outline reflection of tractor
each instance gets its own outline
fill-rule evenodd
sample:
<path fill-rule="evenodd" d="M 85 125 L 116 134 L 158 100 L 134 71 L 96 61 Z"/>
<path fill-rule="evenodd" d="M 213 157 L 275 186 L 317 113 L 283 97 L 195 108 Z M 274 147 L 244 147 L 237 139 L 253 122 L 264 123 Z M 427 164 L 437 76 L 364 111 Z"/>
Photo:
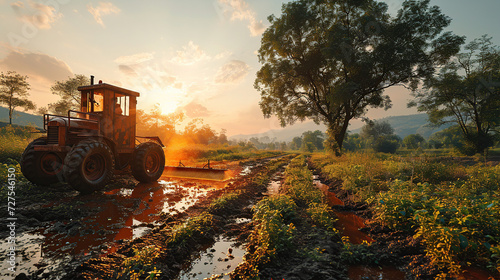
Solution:
<path fill-rule="evenodd" d="M 38 138 L 29 144 L 22 155 L 21 164 L 21 170 L 26 178 L 37 185 L 48 185 L 53 183 L 65 181 L 78 191 L 88 193 L 103 188 L 112 177 L 115 169 L 122 170 L 130 166 L 133 176 L 141 182 L 149 182 L 156 181 L 161 175 L 164 169 L 165 159 L 163 145 L 158 137 L 144 137 L 136 136 L 136 99 L 139 93 L 108 84 L 101 83 L 94 85 L 92 76 L 90 85 L 77 88 L 81 93 L 81 102 L 80 111 L 69 111 L 67 116 L 44 114 L 44 128 L 47 132 L 47 137 Z M 136 147 L 136 140 L 140 143 Z"/>

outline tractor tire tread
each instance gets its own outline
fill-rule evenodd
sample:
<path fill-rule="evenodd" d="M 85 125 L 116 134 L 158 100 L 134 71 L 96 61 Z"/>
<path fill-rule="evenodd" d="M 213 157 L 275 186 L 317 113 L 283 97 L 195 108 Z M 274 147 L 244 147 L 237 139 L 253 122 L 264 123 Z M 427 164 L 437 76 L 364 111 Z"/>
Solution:
<path fill-rule="evenodd" d="M 111 150 L 106 143 L 95 140 L 83 140 L 76 145 L 67 155 L 65 159 L 64 174 L 66 180 L 71 186 L 73 188 L 83 194 L 87 194 L 102 189 L 113 177 L 114 156 Z M 82 177 L 81 166 L 89 152 L 97 148 L 107 150 L 107 152 L 111 158 L 111 163 L 107 166 L 103 167 L 106 169 L 105 178 L 96 184 L 90 183 Z"/>
<path fill-rule="evenodd" d="M 165 160 L 165 156 L 161 147 L 159 144 L 152 142 L 146 142 L 137 146 L 135 149 L 130 166 L 131 166 L 132 173 L 135 179 L 141 182 L 147 183 L 157 181 L 163 172 L 164 168 Z M 148 175 L 144 168 L 145 164 L 146 154 L 152 149 L 159 149 L 160 155 L 160 169 L 154 174 Z"/>

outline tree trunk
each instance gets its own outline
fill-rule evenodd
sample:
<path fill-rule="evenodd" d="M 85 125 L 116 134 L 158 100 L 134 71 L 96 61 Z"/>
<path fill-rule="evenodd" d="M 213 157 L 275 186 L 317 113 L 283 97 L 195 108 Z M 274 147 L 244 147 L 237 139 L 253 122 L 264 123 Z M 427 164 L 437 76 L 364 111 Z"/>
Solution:
<path fill-rule="evenodd" d="M 336 157 L 338 157 L 342 155 L 342 148 L 345 137 L 349 123 L 349 119 L 345 119 L 341 127 L 334 126 L 336 125 L 334 124 L 328 124 L 328 129 L 327 133 L 330 140 L 331 148 L 334 152 Z"/>

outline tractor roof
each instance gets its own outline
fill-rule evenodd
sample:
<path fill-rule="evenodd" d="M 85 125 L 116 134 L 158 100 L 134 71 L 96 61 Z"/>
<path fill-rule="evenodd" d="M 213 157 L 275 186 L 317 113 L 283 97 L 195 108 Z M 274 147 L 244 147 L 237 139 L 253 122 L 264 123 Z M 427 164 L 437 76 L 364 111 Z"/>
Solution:
<path fill-rule="evenodd" d="M 98 84 L 86 86 L 82 86 L 78 87 L 79 92 L 80 91 L 91 90 L 104 89 L 108 89 L 120 94 L 138 97 L 140 96 L 140 93 L 109 84 L 104 83 L 100 83 Z"/>

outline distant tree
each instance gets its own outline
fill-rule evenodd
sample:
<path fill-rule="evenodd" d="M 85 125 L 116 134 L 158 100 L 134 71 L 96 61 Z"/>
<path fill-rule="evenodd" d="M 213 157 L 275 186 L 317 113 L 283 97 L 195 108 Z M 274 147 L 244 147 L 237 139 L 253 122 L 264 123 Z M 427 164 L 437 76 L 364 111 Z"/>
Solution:
<path fill-rule="evenodd" d="M 451 147 L 455 148 L 460 151 L 464 150 L 465 145 L 465 141 L 462 134 L 460 127 L 457 125 L 455 125 L 440 131 L 433 133 L 429 138 L 429 144 L 433 143 L 431 144 L 436 148 L 446 147 L 451 148 Z"/>
<path fill-rule="evenodd" d="M 378 152 L 390 153 L 394 153 L 400 145 L 401 140 L 400 137 L 394 134 L 394 130 L 388 122 L 384 121 L 370 121 L 362 127 L 361 131 L 360 136 L 366 146 L 371 147 Z"/>
<path fill-rule="evenodd" d="M 494 144 L 494 133 L 498 134 L 500 126 L 500 49 L 492 44 L 491 39 L 485 35 L 471 42 L 465 46 L 465 52 L 461 53 L 453 60 L 446 64 L 434 78 L 427 80 L 424 90 L 415 93 L 416 101 L 409 104 L 411 106 L 417 106 L 418 110 L 427 112 L 431 123 L 437 126 L 450 122 L 454 122 L 459 126 L 465 141 L 465 145 L 462 151 L 467 154 L 482 153 L 487 148 Z"/>
<path fill-rule="evenodd" d="M 29 96 L 28 90 L 30 89 L 30 85 L 27 81 L 28 76 L 23 76 L 14 71 L 9 71 L 5 74 L 2 72 L 0 75 L 0 103 L 7 105 L 9 110 L 9 124 L 12 124 L 12 120 L 15 108 L 19 107 L 24 109 L 25 111 L 30 110 L 34 110 L 36 107 L 34 103 L 25 97 Z"/>
<path fill-rule="evenodd" d="M 385 89 L 401 83 L 415 89 L 422 78 L 430 77 L 436 65 L 441 65 L 457 52 L 464 39 L 449 32 L 441 32 L 450 24 L 450 18 L 443 15 L 438 7 L 429 5 L 429 0 L 408 0 L 403 2 L 402 7 L 395 17 L 389 14 L 387 4 L 373 0 L 301 0 L 283 3 L 281 17 L 270 16 L 269 20 L 271 24 L 263 35 L 259 52 L 259 60 L 263 65 L 256 75 L 255 88 L 261 92 L 260 106 L 265 118 L 275 114 L 284 126 L 308 118 L 326 125 L 328 137 L 333 139 L 327 142 L 336 153 L 340 154 L 350 120 L 362 117 L 366 112 L 368 107 L 380 107 L 389 108 L 391 102 L 388 96 L 383 94 Z"/>
<path fill-rule="evenodd" d="M 398 136 L 393 134 L 391 135 L 383 135 L 377 138 L 373 144 L 373 148 L 376 152 L 391 153 L 395 153 L 396 151 L 399 147 L 401 142 L 401 138 Z"/>
<path fill-rule="evenodd" d="M 138 121 L 136 126 L 137 132 L 136 130 L 137 135 L 142 136 L 149 136 L 158 135 L 166 144 L 173 137 L 177 134 L 176 127 L 179 123 L 183 121 L 184 117 L 183 113 L 175 113 L 167 115 L 161 114 L 160 104 L 155 104 L 153 108 L 148 112 L 143 111 L 145 110 L 136 110 L 136 117 Z"/>
<path fill-rule="evenodd" d="M 66 115 L 68 110 L 77 110 L 80 108 L 81 98 L 80 92 L 76 89 L 80 86 L 90 85 L 90 81 L 88 77 L 80 74 L 78 74 L 73 77 L 69 77 L 66 81 L 56 81 L 54 85 L 51 88 L 52 94 L 60 96 L 60 100 L 54 103 L 50 103 L 47 108 L 41 108 L 39 113 L 46 112 L 50 112 L 56 114 L 62 115 Z"/>
<path fill-rule="evenodd" d="M 381 136 L 386 135 L 390 135 L 394 133 L 394 130 L 390 124 L 386 121 L 370 121 L 362 127 L 360 135 L 362 138 L 374 140 Z"/>
<path fill-rule="evenodd" d="M 425 144 L 425 139 L 419 134 L 410 134 L 403 139 L 403 143 L 407 149 L 416 149 L 421 146 L 424 142 Z"/>
<path fill-rule="evenodd" d="M 313 132 L 311 131 L 307 131 L 302 134 L 302 146 L 301 144 L 302 149 L 307 150 L 308 150 L 308 147 L 306 147 L 307 143 L 309 143 L 313 145 L 313 149 L 318 150 L 323 150 L 324 133 L 319 130 L 317 130 Z"/>
<path fill-rule="evenodd" d="M 362 139 L 358 133 L 353 133 L 355 134 L 346 134 L 346 139 L 344 140 L 344 144 L 343 146 L 345 150 L 350 151 L 355 151 L 363 149 L 365 145 Z"/>
<path fill-rule="evenodd" d="M 291 142 L 290 147 L 291 150 L 299 150 L 302 145 L 302 138 L 297 136 L 298 137 L 294 137 Z"/>

